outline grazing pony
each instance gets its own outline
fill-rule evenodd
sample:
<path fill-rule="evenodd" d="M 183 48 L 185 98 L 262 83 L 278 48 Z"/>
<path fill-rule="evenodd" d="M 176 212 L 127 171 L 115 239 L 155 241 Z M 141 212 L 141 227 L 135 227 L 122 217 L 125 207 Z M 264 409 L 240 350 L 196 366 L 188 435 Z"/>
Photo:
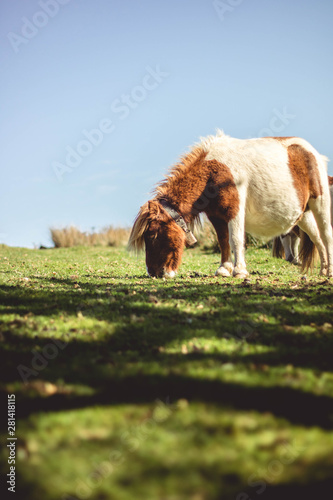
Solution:
<path fill-rule="evenodd" d="M 272 251 L 273 256 L 279 258 L 285 258 L 285 260 L 292 263 L 296 265 L 300 264 L 299 258 L 299 254 L 298 250 L 300 245 L 301 236 L 304 237 L 304 233 L 300 233 L 298 226 L 295 226 L 290 232 L 279 237 L 274 238 L 273 242 Z M 333 227 L 333 177 L 328 175 L 328 180 L 330 192 L 331 204 L 331 224 Z"/>
<path fill-rule="evenodd" d="M 257 237 L 269 239 L 289 231 L 296 225 L 306 232 L 317 247 L 321 260 L 321 273 L 333 277 L 333 240 L 330 222 L 330 203 L 327 179 L 327 158 L 321 155 L 303 138 L 273 137 L 242 140 L 229 137 L 219 130 L 217 135 L 201 139 L 171 170 L 165 179 L 156 187 L 153 198 L 142 206 L 135 220 L 129 240 L 129 248 L 137 251 L 145 248 L 147 273 L 151 276 L 174 277 L 179 267 L 184 247 L 195 242 L 191 229 L 202 211 L 206 214 L 216 231 L 221 251 L 221 264 L 216 271 L 216 275 L 245 278 L 248 274 L 245 262 L 244 236 L 246 231 Z M 235 262 L 230 259 L 229 234 Z"/>

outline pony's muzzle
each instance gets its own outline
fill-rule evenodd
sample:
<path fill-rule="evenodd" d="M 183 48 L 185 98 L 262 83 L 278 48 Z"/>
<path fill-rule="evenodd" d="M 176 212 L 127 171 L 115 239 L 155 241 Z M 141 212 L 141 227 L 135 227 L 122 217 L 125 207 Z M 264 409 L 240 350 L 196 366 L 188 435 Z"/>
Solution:
<path fill-rule="evenodd" d="M 168 278 L 174 278 L 176 276 L 176 272 L 172 270 L 168 271 L 165 270 L 163 276 L 163 277 Z"/>
<path fill-rule="evenodd" d="M 155 273 L 151 271 L 150 272 L 147 265 L 146 268 L 148 276 L 152 277 L 167 278 L 173 278 L 176 276 L 177 272 L 177 271 L 163 269 L 161 272 Z"/>

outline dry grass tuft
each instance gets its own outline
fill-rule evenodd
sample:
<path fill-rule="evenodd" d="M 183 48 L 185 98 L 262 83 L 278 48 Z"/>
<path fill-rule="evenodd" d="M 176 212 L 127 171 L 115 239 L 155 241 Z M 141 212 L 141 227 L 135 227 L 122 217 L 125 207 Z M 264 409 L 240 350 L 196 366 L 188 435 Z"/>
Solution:
<path fill-rule="evenodd" d="M 90 233 L 81 231 L 75 227 L 72 226 L 60 229 L 52 228 L 50 230 L 53 243 L 56 248 L 64 247 L 83 246 L 115 246 L 117 247 L 126 245 L 130 234 L 130 229 L 110 226 L 98 232 L 94 232 Z"/>

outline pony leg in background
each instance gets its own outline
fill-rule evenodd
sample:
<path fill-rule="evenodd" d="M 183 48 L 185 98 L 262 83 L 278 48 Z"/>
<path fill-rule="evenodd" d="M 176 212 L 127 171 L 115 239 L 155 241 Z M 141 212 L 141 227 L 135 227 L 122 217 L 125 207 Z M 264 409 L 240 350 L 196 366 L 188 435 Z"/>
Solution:
<path fill-rule="evenodd" d="M 284 249 L 285 255 L 285 260 L 293 264 L 298 265 L 300 264 L 299 259 L 299 246 L 300 242 L 299 233 L 298 234 L 293 230 L 285 235 L 280 236 L 281 241 Z"/>
<path fill-rule="evenodd" d="M 328 176 L 330 193 L 331 203 L 331 224 L 333 227 L 333 176 Z"/>
<path fill-rule="evenodd" d="M 292 262 L 293 264 L 298 265 L 300 264 L 299 259 L 299 249 L 300 239 L 298 235 L 293 233 L 291 235 L 291 246 L 292 254 L 294 257 L 293 261 Z"/>
<path fill-rule="evenodd" d="M 325 274 L 327 267 L 328 263 L 326 249 L 321 239 L 318 227 L 312 211 L 308 211 L 303 214 L 302 219 L 298 222 L 298 226 L 307 234 L 312 242 L 317 248 L 320 257 L 321 265 L 321 274 Z M 301 250 L 302 270 L 307 267 L 307 260 L 311 263 L 311 259 L 310 254 L 307 259 L 307 255 L 309 247 L 306 243 L 304 247 L 301 241 Z"/>
<path fill-rule="evenodd" d="M 208 217 L 214 228 L 216 232 L 221 252 L 221 263 L 220 267 L 216 270 L 215 275 L 225 277 L 232 276 L 234 267 L 231 258 L 230 246 L 229 241 L 229 237 L 228 224 L 223 219 L 212 216 Z"/>
<path fill-rule="evenodd" d="M 285 235 L 280 236 L 281 241 L 284 249 L 285 256 L 285 260 L 289 262 L 294 263 L 295 261 L 295 257 L 292 250 L 292 233 L 288 233 Z"/>
<path fill-rule="evenodd" d="M 327 196 L 323 196 L 318 198 L 312 199 L 309 200 L 309 206 L 314 215 L 319 231 L 320 237 L 323 243 L 327 253 L 327 263 L 325 267 L 322 262 L 321 270 L 321 274 L 326 275 L 329 277 L 333 277 L 333 241 L 332 228 L 330 223 L 331 219 L 331 213 L 330 200 L 329 189 L 327 185 Z"/>
<path fill-rule="evenodd" d="M 285 260 L 298 265 L 300 264 L 298 252 L 300 241 L 301 240 L 299 231 L 297 225 L 290 232 L 285 235 L 282 235 L 279 237 L 274 238 L 273 242 L 272 253 L 273 257 L 280 258 L 285 258 Z M 333 225 L 333 176 L 328 176 L 329 187 L 330 191 L 331 222 L 332 227 Z"/>

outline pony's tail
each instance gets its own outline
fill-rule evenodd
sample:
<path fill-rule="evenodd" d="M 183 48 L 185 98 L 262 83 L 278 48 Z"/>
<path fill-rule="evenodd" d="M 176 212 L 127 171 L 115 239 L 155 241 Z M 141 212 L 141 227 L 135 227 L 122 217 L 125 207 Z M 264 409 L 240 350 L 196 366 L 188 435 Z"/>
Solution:
<path fill-rule="evenodd" d="M 278 236 L 273 239 L 272 250 L 272 256 L 277 258 L 281 258 L 281 259 L 285 258 L 285 255 L 283 245 L 281 241 L 281 238 Z"/>
<path fill-rule="evenodd" d="M 302 272 L 310 270 L 312 271 L 314 264 L 318 257 L 318 252 L 315 245 L 310 238 L 304 231 L 300 230 L 300 246 L 299 257 L 301 264 L 301 270 Z"/>

